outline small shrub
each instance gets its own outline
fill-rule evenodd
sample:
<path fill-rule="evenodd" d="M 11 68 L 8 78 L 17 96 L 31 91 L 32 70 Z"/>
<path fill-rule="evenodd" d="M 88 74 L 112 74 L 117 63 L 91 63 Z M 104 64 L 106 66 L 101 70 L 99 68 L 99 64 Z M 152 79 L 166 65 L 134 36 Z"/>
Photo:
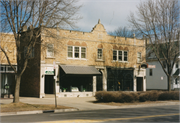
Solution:
<path fill-rule="evenodd" d="M 114 92 L 100 91 L 101 92 L 96 92 L 95 98 L 96 96 L 97 101 L 104 102 L 122 102 L 120 103 L 129 102 L 133 102 L 138 100 L 139 98 L 137 93 L 133 92 Z"/>
<path fill-rule="evenodd" d="M 179 92 L 162 92 L 159 96 L 159 100 L 179 100 Z"/>
<path fill-rule="evenodd" d="M 157 101 L 159 97 L 159 92 L 157 91 L 148 91 L 145 93 L 143 93 L 139 95 L 139 100 L 140 102 L 151 101 Z"/>
<path fill-rule="evenodd" d="M 102 91 L 98 91 L 100 92 L 96 92 L 95 96 L 97 100 L 97 101 L 104 102 L 116 102 L 125 103 L 138 101 L 142 102 L 149 101 L 166 100 L 179 100 L 179 92 L 167 92 L 155 91 L 139 92 L 116 92 Z"/>

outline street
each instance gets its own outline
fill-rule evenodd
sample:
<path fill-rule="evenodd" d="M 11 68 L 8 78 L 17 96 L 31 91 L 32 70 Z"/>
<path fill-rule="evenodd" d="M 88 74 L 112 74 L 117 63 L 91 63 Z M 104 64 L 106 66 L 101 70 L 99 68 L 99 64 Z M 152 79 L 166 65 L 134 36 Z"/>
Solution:
<path fill-rule="evenodd" d="M 115 109 L 94 110 L 69 112 L 55 113 L 33 114 L 35 115 L 25 115 L 7 116 L 3 116 L 1 117 L 2 123 L 5 122 L 52 122 L 50 123 L 64 122 L 68 123 L 69 122 L 77 123 L 82 122 L 86 123 L 87 122 L 101 122 L 105 123 L 114 122 L 112 123 L 119 122 L 179 122 L 179 105 L 172 105 L 168 106 L 159 106 L 149 107 L 135 108 Z"/>

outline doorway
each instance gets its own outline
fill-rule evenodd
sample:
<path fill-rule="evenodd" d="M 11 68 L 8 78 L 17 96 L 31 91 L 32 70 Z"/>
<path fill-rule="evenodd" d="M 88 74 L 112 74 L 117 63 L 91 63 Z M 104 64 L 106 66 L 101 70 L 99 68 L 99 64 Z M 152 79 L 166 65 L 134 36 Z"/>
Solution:
<path fill-rule="evenodd" d="M 143 77 L 137 77 L 137 91 L 143 91 Z"/>
<path fill-rule="evenodd" d="M 54 94 L 54 90 L 53 92 L 54 88 L 54 82 L 53 75 L 45 75 L 45 86 L 43 87 L 45 87 L 44 91 L 45 89 L 45 94 Z"/>

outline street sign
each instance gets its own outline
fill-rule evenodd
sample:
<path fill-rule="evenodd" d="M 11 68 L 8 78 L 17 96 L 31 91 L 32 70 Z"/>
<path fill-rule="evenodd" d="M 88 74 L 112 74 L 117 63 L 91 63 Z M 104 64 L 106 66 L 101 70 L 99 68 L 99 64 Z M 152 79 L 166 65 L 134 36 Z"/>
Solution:
<path fill-rule="evenodd" d="M 48 75 L 53 75 L 54 73 L 53 67 L 45 67 L 45 74 Z"/>
<path fill-rule="evenodd" d="M 148 65 L 148 68 L 156 68 L 156 66 L 154 65 Z"/>

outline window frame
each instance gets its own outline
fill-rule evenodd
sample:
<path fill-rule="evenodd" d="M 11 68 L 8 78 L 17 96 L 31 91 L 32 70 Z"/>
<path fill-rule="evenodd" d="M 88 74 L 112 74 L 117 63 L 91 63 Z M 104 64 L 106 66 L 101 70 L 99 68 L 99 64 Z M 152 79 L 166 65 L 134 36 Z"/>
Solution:
<path fill-rule="evenodd" d="M 142 53 L 141 52 L 137 52 L 137 63 L 142 63 Z M 140 57 L 138 56 L 140 53 Z"/>
<path fill-rule="evenodd" d="M 14 70 L 10 67 L 12 66 L 6 66 L 6 72 L 9 73 L 14 73 Z M 14 66 L 13 67 L 17 70 L 17 66 L 12 65 Z M 9 68 L 11 69 L 13 70 L 9 70 Z"/>
<path fill-rule="evenodd" d="M 87 57 L 87 47 L 81 46 L 76 46 L 68 45 L 67 48 L 67 59 L 85 59 L 86 61 Z M 75 57 L 75 47 L 78 47 L 79 49 L 79 53 L 78 51 L 79 57 Z M 71 47 L 72 47 L 72 57 L 69 57 L 68 54 L 69 53 L 68 48 Z M 82 53 L 86 54 L 85 55 L 85 58 L 82 58 Z M 82 52 L 82 48 L 85 48 L 85 52 Z"/>
<path fill-rule="evenodd" d="M 73 46 L 68 46 L 67 51 L 68 54 L 67 55 L 68 58 L 73 58 Z M 69 51 L 69 47 L 71 47 L 72 51 Z M 69 57 L 69 53 L 71 53 L 71 57 Z"/>
<path fill-rule="evenodd" d="M 54 44 L 47 44 L 46 57 L 50 58 L 53 57 L 54 57 Z M 48 49 L 49 51 L 48 47 L 49 49 L 48 45 L 52 45 L 52 57 L 50 54 L 49 56 Z"/>
<path fill-rule="evenodd" d="M 176 64 L 175 68 L 179 68 L 179 65 L 177 61 Z"/>
<path fill-rule="evenodd" d="M 113 61 L 124 62 L 128 62 L 128 57 L 129 51 L 125 50 L 115 50 L 113 48 Z M 122 56 L 121 54 L 122 60 L 119 59 L 119 55 L 120 57 L 119 52 L 121 51 L 122 52 Z M 116 51 L 116 60 L 114 60 L 114 51 Z M 127 57 L 127 61 L 125 61 L 125 56 L 125 52 L 127 52 L 127 56 L 126 57 Z"/>
<path fill-rule="evenodd" d="M 153 69 L 149 69 L 149 76 L 153 76 Z"/>
<path fill-rule="evenodd" d="M 103 49 L 102 48 L 98 48 L 97 51 L 97 60 L 103 60 Z M 99 59 L 99 50 L 101 50 L 100 54 L 101 52 L 100 57 Z"/>
<path fill-rule="evenodd" d="M 6 66 L 2 66 L 2 64 L 0 67 L 4 69 L 1 69 L 0 72 L 6 72 Z"/>

